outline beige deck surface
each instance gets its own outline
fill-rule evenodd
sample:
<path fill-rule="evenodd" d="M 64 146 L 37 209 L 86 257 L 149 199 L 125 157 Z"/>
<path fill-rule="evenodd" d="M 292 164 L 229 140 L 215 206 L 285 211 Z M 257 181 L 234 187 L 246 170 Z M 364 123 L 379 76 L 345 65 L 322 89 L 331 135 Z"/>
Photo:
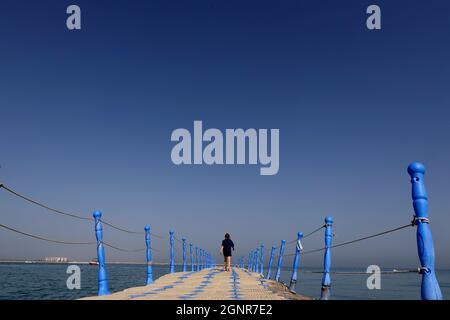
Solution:
<path fill-rule="evenodd" d="M 236 268 L 231 272 L 225 272 L 218 268 L 208 269 L 197 272 L 181 272 L 165 275 L 156 280 L 153 284 L 146 286 L 130 288 L 107 296 L 97 296 L 84 298 L 84 299 L 101 300 L 282 300 L 291 299 L 296 300 L 309 298 L 290 293 L 283 286 L 276 282 L 271 280 L 266 280 L 259 274 Z"/>

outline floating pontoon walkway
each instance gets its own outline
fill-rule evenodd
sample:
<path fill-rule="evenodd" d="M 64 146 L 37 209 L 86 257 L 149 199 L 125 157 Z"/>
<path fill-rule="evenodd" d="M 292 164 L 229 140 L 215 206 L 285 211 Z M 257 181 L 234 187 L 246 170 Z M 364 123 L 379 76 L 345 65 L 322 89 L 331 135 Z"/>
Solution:
<path fill-rule="evenodd" d="M 146 286 L 130 288 L 113 294 L 100 296 L 88 297 L 83 299 L 96 300 L 309 300 L 310 298 L 291 293 L 285 286 L 273 280 L 266 280 L 260 274 L 253 272 L 249 272 L 245 269 L 233 268 L 232 272 L 226 272 L 214 267 L 197 272 L 180 272 L 168 274 L 161 277 L 152 284 Z"/>

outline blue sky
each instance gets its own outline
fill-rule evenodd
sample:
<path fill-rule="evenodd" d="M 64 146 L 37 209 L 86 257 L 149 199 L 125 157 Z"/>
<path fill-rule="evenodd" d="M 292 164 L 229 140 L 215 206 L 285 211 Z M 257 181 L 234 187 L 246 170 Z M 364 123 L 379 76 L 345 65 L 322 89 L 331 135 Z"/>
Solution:
<path fill-rule="evenodd" d="M 128 228 L 139 229 L 150 223 L 155 233 L 166 234 L 173 226 L 179 239 L 183 236 L 215 253 L 225 232 L 230 232 L 240 254 L 245 255 L 263 240 L 267 248 L 283 239 L 294 239 L 298 230 L 307 232 L 322 224 L 326 214 L 335 217 L 335 243 L 409 223 L 413 214 L 407 165 L 413 161 L 422 161 L 428 169 L 425 179 L 429 194 L 430 210 L 438 267 L 450 267 L 448 226 L 450 222 L 448 190 L 450 154 L 450 84 L 448 80 L 450 69 L 450 4 L 446 1 L 376 1 L 382 10 L 382 31 L 368 31 L 365 26 L 367 1 L 203 1 L 95 1 L 4 1 L 0 15 L 1 60 L 0 83 L 0 181 L 25 194 L 56 207 L 89 215 L 96 209 L 103 211 L 105 219 Z M 194 120 L 202 120 L 205 128 L 280 128 L 280 172 L 274 176 L 259 176 L 259 166 L 174 166 L 170 160 L 170 133 L 176 128 L 192 128 Z M 93 240 L 93 225 L 48 213 L 0 191 L 0 223 L 56 239 Z M 414 228 L 385 237 L 333 251 L 333 265 L 418 266 Z M 0 258 L 40 258 L 46 256 L 62 256 L 86 260 L 95 256 L 95 248 L 69 247 L 39 242 L 0 230 Z M 105 229 L 105 240 L 129 249 L 144 247 L 143 238 Z M 68 31 L 65 26 L 66 7 L 74 2 L 82 9 L 82 31 Z M 108 260 L 143 261 L 144 255 L 107 252 Z M 165 252 L 155 255 L 155 261 L 167 261 L 167 241 L 154 239 L 154 246 Z M 320 266 L 322 254 L 305 256 L 304 265 Z M 304 243 L 305 250 L 323 245 L 321 234 Z"/>

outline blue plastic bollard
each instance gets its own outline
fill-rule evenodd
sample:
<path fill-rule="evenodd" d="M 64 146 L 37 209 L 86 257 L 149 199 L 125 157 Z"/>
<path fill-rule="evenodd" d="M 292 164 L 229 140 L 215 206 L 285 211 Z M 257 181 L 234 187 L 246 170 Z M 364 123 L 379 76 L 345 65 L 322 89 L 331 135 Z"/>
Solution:
<path fill-rule="evenodd" d="M 264 245 L 262 242 L 261 246 L 260 259 L 260 274 L 263 274 L 264 266 L 263 268 L 264 260 Z"/>
<path fill-rule="evenodd" d="M 303 233 L 298 231 L 297 236 L 297 242 L 295 250 L 295 255 L 293 261 L 293 270 L 290 282 L 289 289 L 291 292 L 295 292 L 295 288 L 297 280 L 297 271 L 299 263 L 300 257 L 301 244 L 301 240 L 303 237 Z"/>
<path fill-rule="evenodd" d="M 416 234 L 418 253 L 421 264 L 422 283 L 421 284 L 421 296 L 422 300 L 442 300 L 443 298 L 439 284 L 435 272 L 435 256 L 434 247 L 431 230 L 429 225 L 428 210 L 428 199 L 423 177 L 425 173 L 425 166 L 420 163 L 417 162 L 409 164 L 408 168 L 408 172 L 411 177 L 413 206 L 415 213 L 414 222 L 417 227 L 417 234 Z"/>
<path fill-rule="evenodd" d="M 190 252 L 190 260 L 191 268 L 191 272 L 194 272 L 194 267 L 193 252 L 193 244 L 191 243 L 189 244 Z"/>
<path fill-rule="evenodd" d="M 182 238 L 182 242 L 183 258 L 183 262 L 182 271 L 185 272 L 186 272 L 187 267 L 186 264 L 186 239 L 184 238 Z"/>
<path fill-rule="evenodd" d="M 252 267 L 251 271 L 254 272 L 255 268 L 255 261 L 254 256 L 255 258 L 255 253 L 253 249 L 252 251 L 252 255 L 251 260 L 252 258 L 251 262 L 252 260 Z"/>
<path fill-rule="evenodd" d="M 330 293 L 331 287 L 331 279 L 330 275 L 331 261 L 331 252 L 330 248 L 332 243 L 332 231 L 333 217 L 329 216 L 325 218 L 325 247 L 323 267 L 324 267 L 323 275 L 322 280 L 321 295 L 320 300 L 329 300 L 331 292 Z"/>
<path fill-rule="evenodd" d="M 207 258 L 207 253 L 208 252 L 204 251 L 203 264 L 203 269 L 206 269 L 207 267 L 207 262 L 206 264 Z"/>
<path fill-rule="evenodd" d="M 146 225 L 144 229 L 145 231 L 146 252 L 147 270 L 147 277 L 146 284 L 148 285 L 153 283 L 152 264 L 151 242 L 150 233 L 150 226 Z"/>
<path fill-rule="evenodd" d="M 248 271 L 251 271 L 252 265 L 252 261 L 251 256 L 252 258 L 252 254 L 250 251 L 248 258 L 248 265 L 247 267 Z"/>
<path fill-rule="evenodd" d="M 271 275 L 271 273 L 273 261 L 275 251 L 275 247 L 272 246 L 269 262 L 268 267 L 268 271 L 266 277 L 266 279 L 270 279 Z"/>
<path fill-rule="evenodd" d="M 99 210 L 92 213 L 95 220 L 95 229 L 97 244 L 97 257 L 99 265 L 98 274 L 98 295 L 100 296 L 105 295 L 109 295 L 110 293 L 108 289 L 108 280 L 105 263 L 105 257 L 103 241 L 102 228 L 101 218 L 102 214 Z"/>
<path fill-rule="evenodd" d="M 170 273 L 174 273 L 175 271 L 174 253 L 174 231 L 172 230 L 169 231 L 170 250 Z"/>
<path fill-rule="evenodd" d="M 199 269 L 202 270 L 203 270 L 203 249 L 200 248 L 199 251 L 200 256 L 199 259 Z"/>
<path fill-rule="evenodd" d="M 285 245 L 286 241 L 284 240 L 282 240 L 281 243 L 278 260 L 277 270 L 276 273 L 275 280 L 278 281 L 280 280 L 281 270 L 283 254 L 284 254 Z"/>
<path fill-rule="evenodd" d="M 255 253 L 255 259 L 256 263 L 255 266 L 255 270 L 253 271 L 258 272 L 259 272 L 259 263 L 260 265 L 259 256 L 259 248 L 256 248 Z"/>
<path fill-rule="evenodd" d="M 199 262 L 198 257 L 199 259 L 199 248 L 197 247 L 195 247 L 195 260 L 196 270 L 197 272 L 200 271 L 199 266 Z"/>

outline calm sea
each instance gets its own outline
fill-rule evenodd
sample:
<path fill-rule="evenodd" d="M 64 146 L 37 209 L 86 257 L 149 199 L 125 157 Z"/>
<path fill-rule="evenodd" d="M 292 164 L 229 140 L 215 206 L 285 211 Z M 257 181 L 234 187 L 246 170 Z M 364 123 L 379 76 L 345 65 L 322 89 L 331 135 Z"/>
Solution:
<path fill-rule="evenodd" d="M 66 273 L 67 265 L 57 264 L 6 264 L 0 264 L 0 299 L 75 299 L 97 294 L 97 266 L 81 265 L 81 290 L 69 290 L 66 286 L 66 281 L 69 275 Z M 332 274 L 332 299 L 420 299 L 420 290 L 421 276 L 413 273 L 406 274 L 382 275 L 381 282 L 381 290 L 368 290 L 366 284 L 368 275 L 352 275 Z M 107 269 L 109 280 L 109 288 L 112 293 L 131 287 L 145 285 L 146 269 L 144 265 L 108 265 Z M 316 298 L 320 297 L 321 274 L 307 273 L 300 272 L 296 289 L 298 293 Z M 441 288 L 446 299 L 450 298 L 450 270 L 438 270 L 437 273 Z M 153 266 L 154 277 L 157 278 L 168 273 L 168 266 Z M 288 283 L 290 276 L 290 270 L 283 270 L 281 276 L 283 281 Z M 333 271 L 360 271 L 355 269 L 336 269 Z M 311 268 L 304 271 L 313 271 Z"/>

